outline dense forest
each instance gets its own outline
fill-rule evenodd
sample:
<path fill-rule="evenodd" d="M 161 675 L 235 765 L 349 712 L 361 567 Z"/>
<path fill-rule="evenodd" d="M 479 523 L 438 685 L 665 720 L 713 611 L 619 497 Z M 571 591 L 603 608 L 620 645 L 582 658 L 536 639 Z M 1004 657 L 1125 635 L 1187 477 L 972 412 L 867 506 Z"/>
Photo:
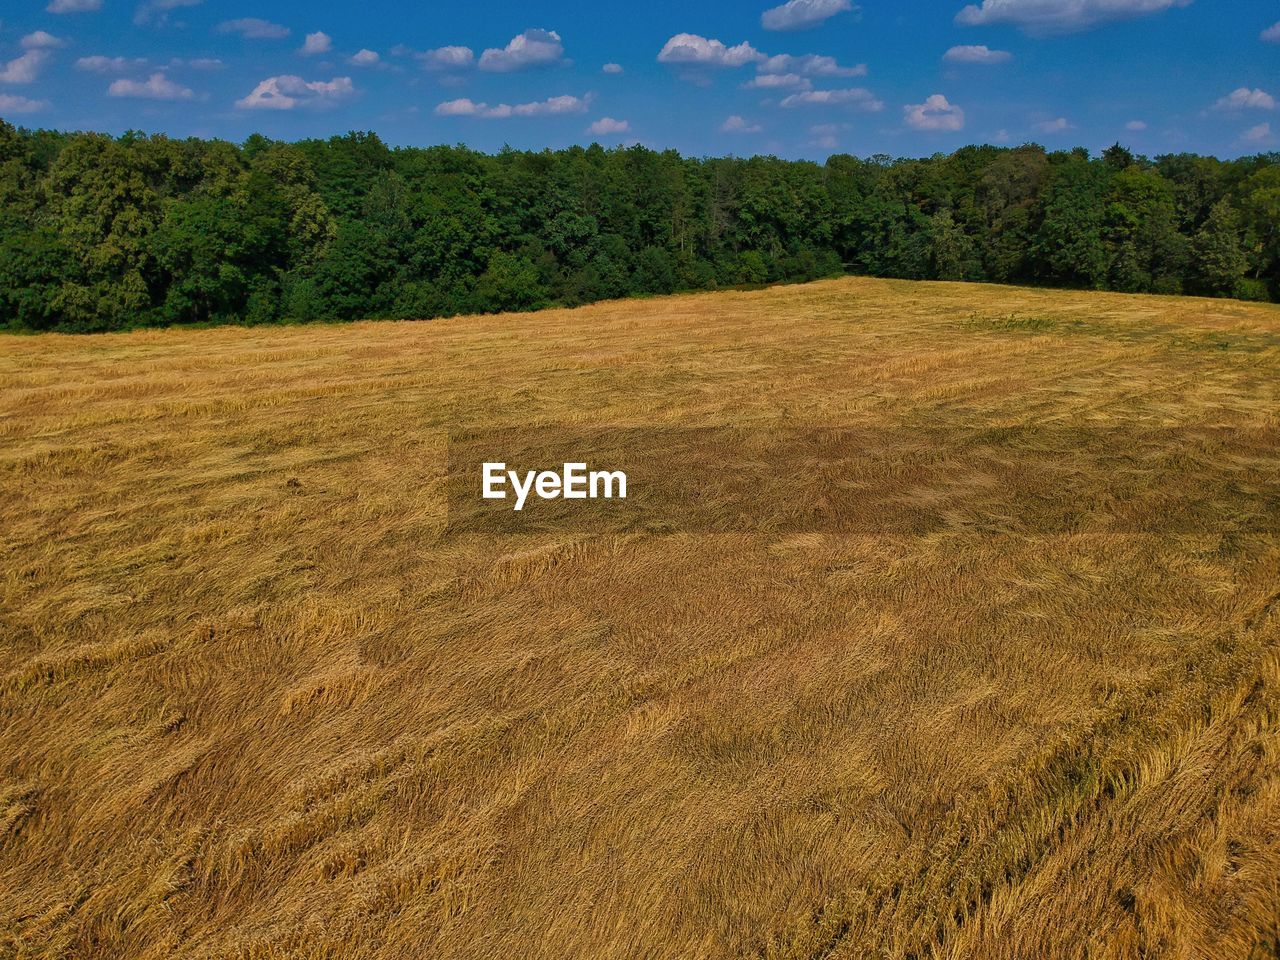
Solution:
<path fill-rule="evenodd" d="M 462 147 L 390 148 L 370 132 L 288 144 L 254 136 L 241 144 L 128 133 L 122 137 L 19 129 L 0 120 L 0 325 L 15 330 L 97 331 L 180 323 L 264 323 L 381 317 L 416 318 L 591 302 L 604 298 L 816 278 L 846 272 L 894 277 L 975 280 L 1280 300 L 1280 153 L 1226 161 L 1185 154 L 1146 159 L 1116 145 L 1096 158 L 1081 150 L 1048 153 L 1039 146 L 969 148 L 924 159 L 832 157 L 823 164 L 772 158 L 689 158 L 639 147 L 483 154 Z"/>

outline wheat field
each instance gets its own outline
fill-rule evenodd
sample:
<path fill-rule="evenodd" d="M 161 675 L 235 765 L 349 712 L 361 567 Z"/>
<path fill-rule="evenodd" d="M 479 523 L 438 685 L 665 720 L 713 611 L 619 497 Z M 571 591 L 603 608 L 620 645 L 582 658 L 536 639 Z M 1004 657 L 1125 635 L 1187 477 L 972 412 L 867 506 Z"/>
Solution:
<path fill-rule="evenodd" d="M 800 286 L 599 304 L 581 309 L 427 322 L 4 338 L 0 354 L 0 958 L 599 958 L 1276 958 L 1280 953 L 1280 507 L 1266 483 L 1267 448 L 1182 444 L 1200 428 L 1252 431 L 1273 441 L 1280 426 L 1280 307 L 1232 302 L 846 278 Z M 513 428 L 534 446 L 552 431 L 585 427 L 785 429 L 1025 426 L 1104 431 L 1123 456 L 1133 429 L 1167 430 L 1162 487 L 1125 473 L 1150 520 L 1179 490 L 1223 521 L 1198 525 L 987 527 L 958 519 L 1014 509 L 1032 517 L 1114 488 L 1103 461 L 1006 446 L 1001 466 L 939 488 L 921 456 L 867 475 L 860 488 L 916 505 L 945 503 L 944 522 L 923 532 L 808 526 L 471 532 L 450 529 L 449 444 L 456 431 Z M 763 463 L 769 504 L 813 489 L 814 477 L 790 461 Z M 1053 472 L 1049 495 L 1007 500 L 1021 459 Z M 1236 494 L 1265 522 L 1233 528 Z M 1248 462 L 1250 483 L 1220 472 Z"/>

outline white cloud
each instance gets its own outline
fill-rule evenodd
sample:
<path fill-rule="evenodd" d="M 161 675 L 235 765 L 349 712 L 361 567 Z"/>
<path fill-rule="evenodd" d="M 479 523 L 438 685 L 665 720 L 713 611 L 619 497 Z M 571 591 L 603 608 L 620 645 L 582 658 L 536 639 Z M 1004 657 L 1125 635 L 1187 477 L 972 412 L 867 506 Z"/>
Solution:
<path fill-rule="evenodd" d="M 602 70 L 603 73 L 615 75 L 624 73 L 623 67 L 617 63 L 610 62 L 603 65 Z"/>
<path fill-rule="evenodd" d="M 25 50 L 48 49 L 59 48 L 65 46 L 65 41 L 42 30 L 38 30 L 23 37 L 20 44 Z"/>
<path fill-rule="evenodd" d="M 377 64 L 380 60 L 380 55 L 375 51 L 370 50 L 366 48 L 363 48 L 352 56 L 349 62 L 357 66 L 371 66 Z"/>
<path fill-rule="evenodd" d="M 748 134 L 759 133 L 763 131 L 763 127 L 757 123 L 750 122 L 738 115 L 731 115 L 720 125 L 720 132 L 725 133 L 737 133 Z"/>
<path fill-rule="evenodd" d="M 471 48 L 464 46 L 445 46 L 416 55 L 426 68 L 436 70 L 454 70 L 468 68 L 475 62 L 475 55 Z"/>
<path fill-rule="evenodd" d="M 112 82 L 107 91 L 110 97 L 126 97 L 172 101 L 193 99 L 195 95 L 191 89 L 171 81 L 161 72 L 155 72 L 145 81 L 138 81 L 130 79 L 119 79 Z"/>
<path fill-rule="evenodd" d="M 485 50 L 480 57 L 479 66 L 481 70 L 497 72 L 510 72 L 532 67 L 551 65 L 561 62 L 564 51 L 560 36 L 554 31 L 534 28 L 526 30 L 512 39 L 504 49 L 489 48 Z"/>
<path fill-rule="evenodd" d="M 761 25 L 765 30 L 781 31 L 802 30 L 817 27 L 834 15 L 855 9 L 850 0 L 788 0 L 788 2 L 764 12 L 761 17 Z"/>
<path fill-rule="evenodd" d="M 252 92 L 235 103 L 237 107 L 243 109 L 263 109 L 286 110 L 301 106 L 320 106 L 333 103 L 354 94 L 354 87 L 349 77 L 338 77 L 326 82 L 320 81 L 307 82 L 295 75 L 283 75 L 268 78 L 258 84 Z"/>
<path fill-rule="evenodd" d="M 925 99 L 924 103 L 904 106 L 904 121 L 907 126 L 917 130 L 928 131 L 958 131 L 964 128 L 964 111 L 958 106 L 950 103 L 944 95 L 934 94 Z"/>
<path fill-rule="evenodd" d="M 332 49 L 332 38 L 322 31 L 316 31 L 305 35 L 304 43 L 299 52 L 304 55 L 317 55 L 327 53 Z"/>
<path fill-rule="evenodd" d="M 587 131 L 593 135 L 604 136 L 622 134 L 630 131 L 629 121 L 615 119 L 610 117 L 602 117 L 591 124 Z"/>
<path fill-rule="evenodd" d="M 1271 136 L 1271 128 L 1269 123 L 1265 122 L 1251 128 L 1242 135 L 1241 139 L 1247 142 L 1259 142 L 1269 140 Z"/>
<path fill-rule="evenodd" d="M 721 67 L 739 67 L 749 63 L 758 63 L 767 59 L 764 55 L 745 42 L 729 48 L 719 40 L 706 38 L 695 34 L 682 33 L 669 38 L 656 59 L 661 63 Z"/>
<path fill-rule="evenodd" d="M 1125 129 L 1134 132 L 1146 131 L 1148 125 L 1145 121 L 1137 120 L 1130 120 L 1125 125 Z"/>
<path fill-rule="evenodd" d="M 1034 127 L 1037 131 L 1048 134 L 1059 133 L 1074 128 L 1064 116 L 1034 124 Z"/>
<path fill-rule="evenodd" d="M 434 109 L 437 116 L 467 116 L 488 119 L 505 119 L 513 117 L 527 117 L 568 114 L 585 112 L 589 104 L 589 99 L 566 95 L 535 102 L 514 105 L 504 104 L 491 105 L 466 98 L 441 103 Z"/>
<path fill-rule="evenodd" d="M 1260 35 L 1260 39 L 1265 42 L 1280 43 L 1280 22 L 1277 23 L 1263 31 Z"/>
<path fill-rule="evenodd" d="M 222 60 L 217 58 L 202 57 L 185 61 L 185 65 L 193 69 L 202 70 L 214 70 L 221 69 L 224 65 Z M 179 66 L 183 65 L 183 61 L 175 61 L 174 65 Z"/>
<path fill-rule="evenodd" d="M 809 79 L 794 73 L 787 74 L 759 74 L 749 82 L 743 84 L 743 89 L 765 89 L 796 88 L 804 90 L 812 89 L 812 84 Z"/>
<path fill-rule="evenodd" d="M 809 54 L 797 56 L 784 54 L 764 58 L 757 66 L 758 73 L 787 73 L 792 72 L 812 76 L 847 77 L 861 77 L 867 74 L 866 64 L 860 64 L 850 67 L 841 66 L 833 57 Z"/>
<path fill-rule="evenodd" d="M 981 26 L 1005 23 L 1013 24 L 1032 34 L 1064 33 L 1088 29 L 1115 21 L 1162 12 L 1171 8 L 1188 6 L 1193 0 L 982 0 L 981 5 L 970 4 L 962 9 L 954 18 L 959 25 Z"/>
<path fill-rule="evenodd" d="M 790 95 L 783 99 L 780 104 L 783 108 L 791 108 L 799 106 L 849 106 L 864 112 L 878 112 L 884 108 L 883 102 L 875 98 L 871 92 L 863 88 L 852 88 L 848 89 L 804 91 Z"/>
<path fill-rule="evenodd" d="M 52 0 L 46 8 L 47 12 L 58 14 L 85 12 L 93 12 L 101 9 L 102 0 Z"/>
<path fill-rule="evenodd" d="M 0 66 L 0 83 L 25 84 L 34 82 L 37 78 L 42 67 L 49 57 L 47 50 L 39 49 L 31 49 L 18 57 Z"/>
<path fill-rule="evenodd" d="M 147 62 L 145 58 L 108 57 L 103 55 L 93 55 L 76 59 L 75 68 L 80 70 L 98 73 L 114 73 L 137 67 L 144 66 Z"/>
<path fill-rule="evenodd" d="M 20 114 L 37 112 L 48 107 L 48 101 L 40 100 L 35 100 L 21 96 L 0 94 L 0 114 Z"/>
<path fill-rule="evenodd" d="M 954 46 L 947 50 L 943 57 L 945 61 L 955 63 L 990 65 L 1005 63 L 1012 59 L 1012 54 L 1007 51 L 997 50 L 992 50 L 985 45 L 961 45 Z"/>
<path fill-rule="evenodd" d="M 1271 95 L 1259 88 L 1250 89 L 1246 87 L 1241 87 L 1214 103 L 1214 110 L 1225 111 L 1238 111 L 1246 109 L 1274 110 L 1276 105 L 1275 100 Z"/>
<path fill-rule="evenodd" d="M 282 39 L 288 36 L 291 31 L 287 27 L 257 18 L 250 17 L 221 22 L 217 28 L 219 33 L 237 33 L 247 39 Z"/>

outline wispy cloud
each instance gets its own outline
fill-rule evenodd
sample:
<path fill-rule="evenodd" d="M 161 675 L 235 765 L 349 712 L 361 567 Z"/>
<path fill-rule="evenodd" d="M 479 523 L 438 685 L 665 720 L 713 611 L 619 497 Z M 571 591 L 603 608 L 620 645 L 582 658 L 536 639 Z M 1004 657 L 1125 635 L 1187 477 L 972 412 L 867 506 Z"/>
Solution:
<path fill-rule="evenodd" d="M 45 100 L 37 100 L 15 95 L 0 94 L 0 114 L 24 114 L 37 112 L 47 108 L 50 104 Z"/>
<path fill-rule="evenodd" d="M 194 91 L 170 80 L 161 72 L 154 72 L 145 82 L 131 79 L 119 79 L 112 82 L 108 88 L 108 95 L 114 97 L 137 98 L 167 101 L 190 100 L 195 98 Z"/>
<path fill-rule="evenodd" d="M 466 98 L 441 103 L 435 109 L 436 116 L 473 117 L 488 119 L 504 119 L 516 117 L 532 117 L 571 114 L 585 112 L 589 105 L 589 98 L 564 95 L 545 100 L 514 105 L 504 104 L 491 105 Z"/>
<path fill-rule="evenodd" d="M 21 40 L 21 46 L 28 50 L 61 48 L 66 45 L 66 41 L 42 30 L 38 30 L 24 36 Z"/>
<path fill-rule="evenodd" d="M 1240 138 L 1246 142 L 1257 143 L 1269 140 L 1271 137 L 1271 128 L 1269 122 L 1264 122 L 1253 127 L 1246 131 Z"/>
<path fill-rule="evenodd" d="M 92 55 L 76 59 L 75 68 L 79 70 L 98 73 L 117 73 L 129 69 L 145 66 L 147 62 L 146 58 L 109 57 L 102 55 Z"/>
<path fill-rule="evenodd" d="M 749 121 L 738 115 L 730 115 L 720 126 L 720 132 L 724 133 L 745 134 L 753 134 L 762 132 L 763 128 L 760 124 Z"/>
<path fill-rule="evenodd" d="M 291 31 L 288 27 L 258 18 L 249 17 L 225 21 L 219 24 L 217 28 L 218 32 L 226 34 L 232 33 L 240 35 L 247 39 L 260 40 L 282 39 L 288 37 Z"/>
<path fill-rule="evenodd" d="M 751 80 L 743 84 L 743 89 L 781 89 L 794 88 L 804 90 L 812 89 L 812 83 L 808 78 L 792 73 L 788 74 L 759 74 Z"/>
<path fill-rule="evenodd" d="M 93 12 L 102 8 L 102 0 L 52 0 L 46 7 L 47 12 L 58 14 Z"/>
<path fill-rule="evenodd" d="M 1280 22 L 1277 23 L 1263 31 L 1260 35 L 1260 39 L 1265 42 L 1280 43 Z"/>
<path fill-rule="evenodd" d="M 779 103 L 782 108 L 792 108 L 806 106 L 844 106 L 866 112 L 878 112 L 884 108 L 884 104 L 865 88 L 850 88 L 831 90 L 815 90 L 799 92 L 788 96 Z"/>
<path fill-rule="evenodd" d="M 993 65 L 1007 62 L 1011 60 L 1013 55 L 1009 51 L 993 50 L 984 45 L 962 45 L 954 46 L 947 50 L 943 57 L 946 62 L 965 64 Z"/>
<path fill-rule="evenodd" d="M 1073 125 L 1064 117 L 1059 117 L 1034 124 L 1034 129 L 1042 133 L 1049 134 L 1064 132 L 1068 130 L 1073 129 Z"/>
<path fill-rule="evenodd" d="M 790 0 L 785 3 L 764 12 L 761 17 L 761 24 L 764 29 L 774 31 L 790 31 L 810 29 L 821 25 L 828 19 L 838 14 L 856 9 L 850 0 Z"/>
<path fill-rule="evenodd" d="M 1007 23 L 1015 25 L 1032 34 L 1051 34 L 1081 31 L 1119 20 L 1130 19 L 1190 5 L 1194 0 L 982 0 L 981 5 L 969 4 L 957 14 L 955 20 L 959 25 L 982 26 Z"/>
<path fill-rule="evenodd" d="M 623 67 L 617 63 L 611 62 L 603 65 L 602 72 L 606 74 L 616 75 L 624 73 Z"/>
<path fill-rule="evenodd" d="M 251 93 L 237 101 L 235 105 L 242 109 L 290 110 L 298 107 L 330 105 L 351 96 L 355 91 L 350 77 L 337 77 L 330 81 L 307 81 L 295 75 L 282 75 L 267 78 L 256 86 Z"/>

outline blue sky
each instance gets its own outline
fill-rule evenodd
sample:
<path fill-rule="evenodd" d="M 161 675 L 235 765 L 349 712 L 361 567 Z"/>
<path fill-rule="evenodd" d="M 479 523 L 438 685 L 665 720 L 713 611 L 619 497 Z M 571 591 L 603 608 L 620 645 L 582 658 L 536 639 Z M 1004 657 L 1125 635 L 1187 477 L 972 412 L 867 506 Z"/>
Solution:
<path fill-rule="evenodd" d="M 1148 155 L 1187 150 L 1229 156 L 1280 149 L 1280 4 L 1272 0 L 910 0 L 717 0 L 696 4 L 665 0 L 620 4 L 576 1 L 445 4 L 367 0 L 353 4 L 232 0 L 6 0 L 0 10 L 0 116 L 22 125 L 118 132 L 130 129 L 241 140 L 254 131 L 285 140 L 371 128 L 392 144 L 465 143 L 481 149 L 558 147 L 576 143 L 638 143 L 700 155 L 768 153 L 821 160 L 831 153 L 926 155 L 974 142 L 1100 148 L 1119 140 Z"/>

